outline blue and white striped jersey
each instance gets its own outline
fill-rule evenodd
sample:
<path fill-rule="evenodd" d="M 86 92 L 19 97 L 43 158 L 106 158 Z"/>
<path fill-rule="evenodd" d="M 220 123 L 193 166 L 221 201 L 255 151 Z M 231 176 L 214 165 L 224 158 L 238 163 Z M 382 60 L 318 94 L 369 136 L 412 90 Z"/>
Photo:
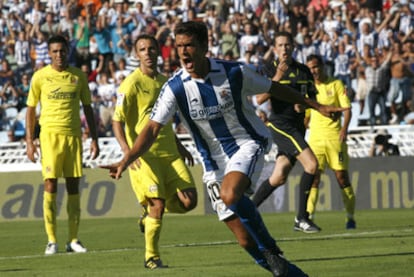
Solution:
<path fill-rule="evenodd" d="M 232 157 L 240 148 L 245 143 L 254 141 L 262 147 L 270 147 L 270 135 L 268 129 L 256 114 L 253 105 L 248 101 L 248 96 L 261 93 L 268 92 L 271 86 L 271 80 L 257 73 L 244 64 L 213 59 L 209 59 L 210 63 L 210 70 L 205 79 L 193 79 L 185 69 L 181 69 L 164 84 L 159 97 L 152 111 L 151 119 L 164 125 L 169 121 L 178 110 L 182 121 L 191 133 L 197 148 L 203 159 L 205 171 L 217 170 L 219 163 Z"/>

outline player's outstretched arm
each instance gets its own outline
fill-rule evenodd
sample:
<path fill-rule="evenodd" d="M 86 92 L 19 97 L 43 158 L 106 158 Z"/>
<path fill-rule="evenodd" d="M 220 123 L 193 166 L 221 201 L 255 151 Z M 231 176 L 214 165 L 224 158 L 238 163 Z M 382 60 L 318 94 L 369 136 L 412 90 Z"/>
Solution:
<path fill-rule="evenodd" d="M 141 156 L 146 152 L 147 152 L 152 145 L 156 139 L 163 125 L 154 121 L 150 120 L 138 136 L 134 143 L 132 149 L 124 157 L 120 162 L 109 165 L 104 165 L 99 167 L 106 169 L 109 169 L 109 173 L 112 178 L 117 179 L 121 178 L 123 172 L 130 164 Z"/>
<path fill-rule="evenodd" d="M 316 110 L 326 117 L 334 118 L 337 112 L 340 112 L 351 109 L 349 108 L 345 108 L 330 106 L 323 105 L 312 99 L 304 97 L 297 91 L 293 89 L 286 85 L 281 84 L 277 82 L 272 82 L 272 85 L 269 91 L 270 94 L 277 99 L 288 102 L 296 104 L 301 104 Z"/>

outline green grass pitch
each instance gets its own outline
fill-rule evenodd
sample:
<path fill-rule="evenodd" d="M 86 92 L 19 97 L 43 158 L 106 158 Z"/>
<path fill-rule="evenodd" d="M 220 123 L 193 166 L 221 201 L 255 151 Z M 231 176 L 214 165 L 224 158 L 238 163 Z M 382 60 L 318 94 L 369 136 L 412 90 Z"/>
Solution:
<path fill-rule="evenodd" d="M 80 230 L 80 238 L 89 251 L 84 254 L 68 254 L 64 252 L 67 230 L 66 222 L 61 220 L 58 225 L 59 254 L 51 256 L 43 255 L 46 242 L 42 221 L 17 221 L 0 223 L 0 276 L 165 276 L 204 276 L 208 277 L 224 276 L 272 276 L 268 272 L 255 265 L 248 255 L 237 245 L 233 236 L 223 223 L 218 222 L 215 216 L 184 215 L 176 216 L 166 214 L 161 237 L 161 250 L 163 262 L 171 266 L 167 269 L 151 271 L 143 267 L 144 253 L 144 235 L 138 231 L 136 218 L 98 219 L 82 220 Z M 305 234 L 293 231 L 293 213 L 266 213 L 263 217 L 273 236 L 277 239 L 287 258 L 313 277 L 369 277 L 394 276 L 403 277 L 414 276 L 414 211 L 410 209 L 390 209 L 386 210 L 364 210 L 356 212 L 357 230 L 345 230 L 344 212 L 317 212 L 316 223 L 323 228 L 319 234 Z"/>

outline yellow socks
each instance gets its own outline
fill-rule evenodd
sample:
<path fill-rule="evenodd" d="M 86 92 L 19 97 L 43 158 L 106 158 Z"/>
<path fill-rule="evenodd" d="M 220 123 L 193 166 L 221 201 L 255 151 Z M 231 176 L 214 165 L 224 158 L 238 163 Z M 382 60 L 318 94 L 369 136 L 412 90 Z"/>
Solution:
<path fill-rule="evenodd" d="M 162 224 L 162 219 L 157 219 L 147 216 L 145 220 L 145 250 L 146 248 L 145 256 L 145 260 L 147 260 L 152 257 L 158 257 L 160 256 L 159 247 L 159 242 Z"/>
<path fill-rule="evenodd" d="M 57 242 L 56 235 L 56 218 L 57 212 L 56 197 L 56 193 L 50 193 L 45 191 L 43 197 L 43 207 L 44 221 L 46 233 L 48 238 L 48 242 L 52 242 L 55 243 Z"/>
<path fill-rule="evenodd" d="M 314 188 L 313 186 L 310 190 L 308 199 L 307 204 L 307 211 L 309 214 L 309 218 L 310 216 L 311 220 L 315 212 L 318 199 L 319 192 L 319 188 Z"/>
<path fill-rule="evenodd" d="M 342 191 L 342 195 L 343 201 L 347 214 L 347 218 L 349 219 L 353 219 L 355 210 L 355 195 L 352 186 L 347 186 L 349 187 L 345 187 Z"/>
<path fill-rule="evenodd" d="M 68 236 L 68 242 L 72 242 L 77 240 L 79 224 L 80 220 L 80 195 L 78 194 L 68 194 L 67 204 L 68 224 L 69 233 Z"/>

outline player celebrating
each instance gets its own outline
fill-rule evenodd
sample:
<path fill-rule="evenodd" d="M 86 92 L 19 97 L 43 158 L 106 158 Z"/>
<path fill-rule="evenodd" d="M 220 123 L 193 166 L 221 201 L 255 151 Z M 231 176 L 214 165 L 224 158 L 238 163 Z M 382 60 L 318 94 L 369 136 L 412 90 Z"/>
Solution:
<path fill-rule="evenodd" d="M 177 25 L 175 29 L 176 45 L 182 68 L 171 77 L 163 88 L 150 117 L 149 121 L 137 138 L 131 151 L 117 164 L 102 167 L 109 169 L 111 177 L 119 179 L 123 171 L 135 160 L 148 150 L 164 125 L 166 125 L 178 110 L 182 121 L 190 132 L 203 161 L 203 180 L 206 185 L 214 208 L 218 214 L 220 220 L 224 221 L 248 252 L 258 257 L 257 247 L 261 252 L 274 276 L 288 276 L 289 264 L 269 233 L 258 211 L 253 203 L 244 193 L 258 178 L 264 161 L 263 156 L 270 146 L 267 128 L 257 116 L 247 96 L 267 91 L 287 101 L 296 102 L 317 109 L 325 115 L 344 109 L 321 105 L 310 99 L 306 99 L 298 93 L 255 72 L 247 66 L 243 64 L 206 58 L 208 35 L 206 25 L 199 22 L 188 21 Z M 247 236 L 251 236 L 257 246 L 246 247 Z"/>

